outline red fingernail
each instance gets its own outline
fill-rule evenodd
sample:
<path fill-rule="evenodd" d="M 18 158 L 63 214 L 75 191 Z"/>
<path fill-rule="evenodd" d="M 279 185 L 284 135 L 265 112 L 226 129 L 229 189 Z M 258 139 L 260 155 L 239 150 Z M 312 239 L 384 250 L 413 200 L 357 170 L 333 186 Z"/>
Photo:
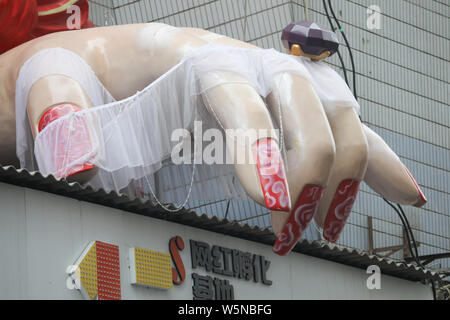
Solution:
<path fill-rule="evenodd" d="M 267 208 L 274 211 L 291 211 L 291 204 L 286 175 L 280 151 L 277 142 L 272 139 L 262 139 L 257 142 L 255 152 L 257 161 L 257 169 Z"/>
<path fill-rule="evenodd" d="M 422 200 L 417 202 L 421 204 L 416 206 L 421 206 L 428 202 L 427 198 L 425 196 L 421 190 L 417 183 L 410 172 L 406 166 L 404 166 L 405 169 L 409 177 L 410 177 L 414 184 Z"/>
<path fill-rule="evenodd" d="M 339 186 L 327 214 L 324 226 L 323 235 L 326 240 L 335 243 L 337 242 L 342 231 L 350 214 L 357 195 L 360 183 L 359 181 L 351 180 L 344 180 Z"/>
<path fill-rule="evenodd" d="M 288 222 L 279 236 L 273 248 L 274 253 L 283 256 L 288 254 L 296 244 L 306 230 L 313 218 L 317 210 L 325 188 L 319 186 L 309 185 L 304 188 L 304 189 L 298 199 L 293 211 L 290 216 Z"/>
<path fill-rule="evenodd" d="M 47 134 L 46 141 L 54 151 L 54 159 L 50 159 L 54 162 L 53 166 L 56 171 L 54 173 L 57 178 L 66 178 L 75 174 L 93 169 L 94 165 L 88 162 L 84 163 L 77 163 L 78 160 L 93 152 L 93 147 L 91 143 L 88 127 L 84 119 L 81 118 L 71 121 L 70 126 L 66 123 L 62 123 L 52 134 Z M 52 122 L 68 114 L 81 111 L 81 108 L 72 104 L 61 104 L 49 108 L 42 116 L 39 122 L 38 129 L 40 132 Z"/>

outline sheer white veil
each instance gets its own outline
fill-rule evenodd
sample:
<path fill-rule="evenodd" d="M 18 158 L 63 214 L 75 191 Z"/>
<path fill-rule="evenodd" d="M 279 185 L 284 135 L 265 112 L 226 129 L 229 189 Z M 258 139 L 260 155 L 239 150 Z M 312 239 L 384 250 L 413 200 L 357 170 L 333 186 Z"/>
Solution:
<path fill-rule="evenodd" d="M 22 66 L 16 85 L 16 119 L 17 153 L 21 166 L 31 171 L 39 170 L 43 175 L 57 175 L 59 171 L 51 141 L 64 128 L 75 128 L 79 122 L 88 123 L 93 147 L 91 152 L 76 160 L 66 164 L 67 168 L 89 161 L 99 168 L 97 175 L 87 184 L 97 189 L 101 188 L 107 191 L 125 192 L 132 197 L 154 197 L 161 202 L 176 202 L 183 206 L 193 191 L 198 201 L 215 201 L 221 198 L 245 197 L 245 193 L 237 180 L 232 165 L 208 165 L 204 164 L 176 166 L 170 164 L 171 153 L 178 141 L 172 141 L 172 133 L 177 129 L 184 129 L 189 133 L 193 132 L 195 120 L 202 121 L 203 129 L 212 128 L 223 129 L 213 116 L 209 114 L 203 104 L 202 95 L 211 88 L 224 83 L 223 77 L 213 77 L 216 70 L 237 73 L 264 98 L 271 92 L 273 75 L 283 72 L 294 73 L 309 79 L 325 107 L 353 106 L 359 113 L 359 105 L 340 76 L 324 63 L 311 62 L 304 58 L 296 58 L 272 50 L 255 50 L 211 45 L 207 45 L 182 61 L 143 90 L 124 100 L 116 101 L 99 80 L 92 69 L 80 56 L 66 49 L 54 48 L 39 51 Z M 27 98 L 32 85 L 43 76 L 61 74 L 78 81 L 83 87 L 95 107 L 65 116 L 52 122 L 33 139 L 26 112 Z M 202 81 L 205 75 L 210 75 L 207 82 Z M 187 134 L 184 138 L 186 142 L 192 138 Z"/>

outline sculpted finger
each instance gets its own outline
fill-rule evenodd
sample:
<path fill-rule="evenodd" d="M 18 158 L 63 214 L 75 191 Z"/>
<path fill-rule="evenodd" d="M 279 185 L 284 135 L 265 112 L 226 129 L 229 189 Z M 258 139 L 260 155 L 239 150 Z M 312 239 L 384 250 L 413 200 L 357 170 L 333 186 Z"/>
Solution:
<path fill-rule="evenodd" d="M 238 177 L 247 194 L 254 200 L 272 210 L 289 211 L 291 207 L 290 198 L 286 176 L 285 167 L 282 159 L 277 136 L 268 110 L 263 100 L 250 84 L 246 84 L 246 80 L 239 75 L 229 72 L 214 72 L 213 81 L 217 81 L 218 77 L 222 77 L 220 84 L 209 89 L 202 94 L 203 99 L 209 111 L 226 132 L 226 138 L 227 147 L 232 159 Z M 202 83 L 207 87 L 210 80 L 207 76 L 202 79 Z"/>
<path fill-rule="evenodd" d="M 368 161 L 368 165 L 364 180 L 372 189 L 388 200 L 405 205 L 412 205 L 418 207 L 423 206 L 427 201 L 426 197 L 415 180 L 412 175 L 396 154 L 390 148 L 383 139 L 367 126 L 363 125 L 364 132 L 367 138 L 369 147 Z"/>
<path fill-rule="evenodd" d="M 328 186 L 321 201 L 316 218 L 318 225 L 323 227 L 323 235 L 326 240 L 336 243 L 344 228 L 351 211 L 356 198 L 360 182 L 363 178 L 367 167 L 368 148 L 366 138 L 363 132 L 361 124 L 356 112 L 353 107 L 337 107 L 326 110 L 336 146 L 336 157 Z"/>
<path fill-rule="evenodd" d="M 285 169 L 285 165 L 282 160 L 278 138 L 277 134 L 271 134 L 266 136 L 258 134 L 258 139 L 253 139 L 246 147 L 237 146 L 237 154 L 252 150 L 253 157 L 256 162 L 256 166 L 251 166 L 236 164 L 235 168 L 242 185 L 252 199 L 276 212 L 291 211 L 291 202 Z M 270 115 L 263 100 L 250 85 L 236 84 L 240 82 L 245 82 L 242 77 L 236 74 L 223 72 L 212 75 L 212 82 L 221 82 L 217 77 L 226 77 L 228 82 L 236 82 L 235 84 L 220 85 L 211 89 L 203 96 L 204 100 L 207 98 L 210 105 L 210 111 L 219 121 L 223 120 L 224 129 L 264 130 L 275 132 Z M 251 49 L 261 49 L 257 47 L 241 41 L 200 29 L 192 28 L 182 28 L 188 33 L 208 43 Z M 203 79 L 204 83 L 208 83 L 208 79 Z M 233 147 L 229 145 L 228 150 Z"/>
<path fill-rule="evenodd" d="M 45 165 L 57 178 L 67 178 L 73 181 L 83 182 L 91 178 L 96 172 L 94 164 L 88 160 L 82 162 L 78 160 L 87 157 L 95 152 L 92 140 L 92 125 L 83 120 L 69 122 L 63 122 L 41 138 L 37 144 L 37 158 L 39 165 Z M 27 109 L 28 116 L 34 137 L 41 132 L 52 122 L 71 113 L 75 113 L 92 106 L 91 102 L 83 88 L 78 82 L 66 76 L 58 75 L 50 75 L 40 79 L 33 84 L 29 94 Z M 39 152 L 41 148 L 50 152 Z"/>
<path fill-rule="evenodd" d="M 278 237 L 273 249 L 274 252 L 280 255 L 285 255 L 291 251 L 311 222 L 316 212 L 325 187 L 326 187 L 334 160 L 335 148 L 330 128 L 320 101 L 308 80 L 300 76 L 287 73 L 282 73 L 274 77 L 274 89 L 267 101 L 273 115 L 283 129 L 287 153 L 287 173 L 291 197 L 294 206 L 290 212 L 272 213 L 272 227 L 274 232 Z"/>

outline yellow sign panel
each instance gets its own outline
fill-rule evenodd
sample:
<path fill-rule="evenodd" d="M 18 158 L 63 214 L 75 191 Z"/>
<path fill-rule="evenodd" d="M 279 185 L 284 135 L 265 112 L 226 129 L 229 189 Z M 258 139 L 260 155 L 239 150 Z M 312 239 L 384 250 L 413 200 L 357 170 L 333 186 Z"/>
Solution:
<path fill-rule="evenodd" d="M 164 289 L 169 289 L 173 288 L 171 258 L 170 254 L 160 252 L 141 248 L 134 247 L 130 249 L 131 284 Z"/>
<path fill-rule="evenodd" d="M 89 250 L 79 265 L 80 271 L 80 279 L 83 287 L 90 299 L 92 300 L 96 298 L 98 290 L 97 285 L 97 260 L 96 247 L 95 243 L 91 244 Z"/>

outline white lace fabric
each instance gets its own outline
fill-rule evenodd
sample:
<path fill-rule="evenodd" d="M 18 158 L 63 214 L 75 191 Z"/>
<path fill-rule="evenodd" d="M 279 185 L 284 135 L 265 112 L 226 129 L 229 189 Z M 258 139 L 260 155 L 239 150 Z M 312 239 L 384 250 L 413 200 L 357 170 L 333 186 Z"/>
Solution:
<path fill-rule="evenodd" d="M 194 55 L 185 59 L 143 90 L 124 100 L 116 101 L 99 80 L 92 69 L 81 57 L 66 49 L 54 48 L 39 51 L 22 66 L 16 85 L 16 121 L 17 153 L 21 166 L 31 171 L 39 170 L 43 175 L 56 174 L 60 169 L 55 156 L 54 140 L 64 128 L 77 128 L 83 123 L 88 123 L 92 145 L 91 152 L 80 158 L 63 164 L 67 169 L 89 161 L 99 168 L 98 175 L 87 183 L 97 189 L 121 192 L 134 181 L 139 181 L 144 178 L 154 186 L 154 175 L 170 157 L 176 142 L 171 140 L 172 131 L 182 128 L 192 132 L 194 120 L 202 120 L 208 126 L 223 129 L 205 109 L 201 95 L 211 88 L 226 83 L 223 77 L 215 77 L 213 72 L 224 71 L 238 74 L 264 98 L 271 92 L 273 75 L 283 72 L 290 72 L 309 79 L 325 108 L 352 106 L 359 112 L 359 106 L 345 83 L 339 75 L 324 63 L 312 62 L 304 58 L 297 58 L 272 50 L 255 50 L 209 45 L 199 49 Z M 36 81 L 46 76 L 56 74 L 65 75 L 80 83 L 90 99 L 94 107 L 70 114 L 52 122 L 33 139 L 28 121 L 26 108 L 29 91 Z M 198 192 L 211 200 L 208 182 L 215 177 L 220 179 L 224 196 L 230 198 L 244 194 L 230 166 L 220 165 L 199 165 L 194 185 Z M 186 183 L 186 179 L 176 182 L 177 178 L 172 178 L 172 183 Z"/>

